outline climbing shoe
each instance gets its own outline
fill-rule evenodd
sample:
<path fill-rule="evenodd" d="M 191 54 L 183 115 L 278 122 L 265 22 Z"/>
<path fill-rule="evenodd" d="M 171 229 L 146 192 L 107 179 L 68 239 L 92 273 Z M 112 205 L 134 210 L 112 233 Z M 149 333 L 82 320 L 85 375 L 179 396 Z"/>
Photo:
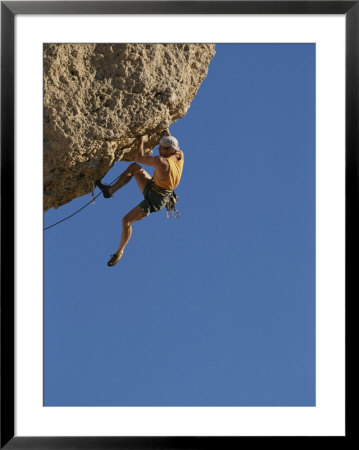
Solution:
<path fill-rule="evenodd" d="M 120 254 L 116 253 L 112 255 L 111 256 L 111 257 L 107 264 L 107 265 L 111 267 L 115 265 L 122 257 L 123 254 L 121 252 Z"/>
<path fill-rule="evenodd" d="M 108 185 L 102 184 L 100 180 L 97 180 L 95 183 L 98 188 L 102 191 L 104 198 L 108 198 L 112 197 L 112 196 L 109 191 L 110 186 Z"/>

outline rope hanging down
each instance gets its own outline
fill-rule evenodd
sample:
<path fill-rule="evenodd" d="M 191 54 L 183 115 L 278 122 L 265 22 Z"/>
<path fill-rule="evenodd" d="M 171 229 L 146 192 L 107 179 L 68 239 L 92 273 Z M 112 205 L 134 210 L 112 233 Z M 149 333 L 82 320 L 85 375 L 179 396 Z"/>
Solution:
<path fill-rule="evenodd" d="M 97 197 L 101 196 L 101 192 L 95 196 L 92 195 L 92 197 L 90 201 L 84 205 L 79 209 L 70 215 L 53 224 L 48 226 L 43 229 L 43 231 L 45 231 L 67 220 L 74 216 L 84 209 L 89 205 L 94 203 Z M 119 176 L 113 180 L 110 184 L 111 185 L 115 183 L 119 177 Z"/>

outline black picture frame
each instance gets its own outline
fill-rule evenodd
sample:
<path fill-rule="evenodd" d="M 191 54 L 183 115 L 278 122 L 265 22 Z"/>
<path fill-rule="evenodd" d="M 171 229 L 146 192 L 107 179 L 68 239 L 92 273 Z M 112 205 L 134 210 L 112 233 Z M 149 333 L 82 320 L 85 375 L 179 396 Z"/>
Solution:
<path fill-rule="evenodd" d="M 349 376 L 351 372 L 348 347 L 354 338 L 351 332 L 350 321 L 350 306 L 358 297 L 356 257 L 358 253 L 358 203 L 359 105 L 359 1 L 254 1 L 73 1 L 1 1 L 1 210 L 0 214 L 1 232 L 1 433 L 0 448 L 13 449 L 127 449 L 135 448 L 146 449 L 192 449 L 213 447 L 218 448 L 229 448 L 240 445 L 252 436 L 242 437 L 66 437 L 27 437 L 14 435 L 15 414 L 14 397 L 14 285 L 15 281 L 14 264 L 14 123 L 15 116 L 14 103 L 14 31 L 14 19 L 17 14 L 198 14 L 335 14 L 345 15 L 346 25 L 346 208 L 345 216 L 346 224 L 345 264 L 346 276 L 346 405 L 346 434 L 335 438 L 347 440 L 352 437 L 352 428 L 350 420 L 350 383 Z M 308 440 L 312 437 L 265 437 L 255 437 L 262 443 L 263 439 L 275 439 L 288 446 L 288 440 L 295 439 Z"/>

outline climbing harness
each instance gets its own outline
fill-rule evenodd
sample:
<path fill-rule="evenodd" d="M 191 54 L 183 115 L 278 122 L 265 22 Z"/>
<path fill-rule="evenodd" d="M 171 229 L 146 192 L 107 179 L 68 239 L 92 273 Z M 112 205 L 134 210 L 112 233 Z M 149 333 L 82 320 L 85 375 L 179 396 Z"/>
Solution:
<path fill-rule="evenodd" d="M 167 197 L 166 210 L 166 215 L 167 219 L 171 219 L 172 217 L 179 218 L 180 214 L 178 210 L 176 208 L 176 204 L 178 200 L 178 196 L 177 195 L 174 191 L 165 189 L 154 184 L 154 179 L 152 178 L 150 183 L 150 188 L 154 191 L 161 195 L 163 198 Z"/>

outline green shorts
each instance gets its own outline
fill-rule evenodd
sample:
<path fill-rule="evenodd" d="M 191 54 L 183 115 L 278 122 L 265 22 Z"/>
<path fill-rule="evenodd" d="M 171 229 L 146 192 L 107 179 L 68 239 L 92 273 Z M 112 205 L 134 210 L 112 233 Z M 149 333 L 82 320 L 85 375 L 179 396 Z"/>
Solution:
<path fill-rule="evenodd" d="M 164 196 L 159 194 L 159 193 L 154 191 L 151 187 L 152 182 L 150 180 L 146 185 L 143 191 L 144 199 L 139 205 L 146 215 L 148 215 L 151 213 L 159 211 L 165 207 L 168 201 L 168 196 Z"/>

